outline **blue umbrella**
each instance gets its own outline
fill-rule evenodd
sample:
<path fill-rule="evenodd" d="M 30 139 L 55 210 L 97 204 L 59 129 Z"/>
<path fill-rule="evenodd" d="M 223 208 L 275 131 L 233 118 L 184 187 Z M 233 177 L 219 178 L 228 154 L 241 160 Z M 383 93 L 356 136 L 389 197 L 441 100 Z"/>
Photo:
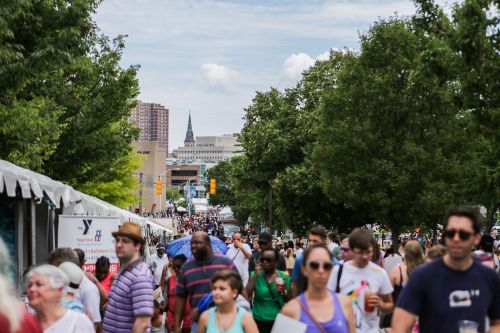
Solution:
<path fill-rule="evenodd" d="M 184 254 L 188 259 L 192 258 L 191 245 L 191 240 L 192 236 L 189 236 L 178 239 L 174 241 L 169 244 L 166 251 L 169 256 L 175 256 L 180 254 Z M 227 245 L 221 240 L 218 237 L 210 236 L 211 245 L 214 252 L 219 253 L 225 254 L 228 249 Z"/>

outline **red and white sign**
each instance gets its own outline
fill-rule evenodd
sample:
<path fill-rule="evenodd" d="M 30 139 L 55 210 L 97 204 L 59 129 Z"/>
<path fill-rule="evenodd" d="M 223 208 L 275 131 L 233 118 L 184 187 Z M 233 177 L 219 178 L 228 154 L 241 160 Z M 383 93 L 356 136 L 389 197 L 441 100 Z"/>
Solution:
<path fill-rule="evenodd" d="M 115 240 L 111 233 L 118 230 L 120 224 L 120 219 L 116 217 L 88 216 L 66 216 L 59 216 L 58 241 L 58 247 L 62 247 L 79 248 L 83 250 L 85 254 L 85 258 L 84 271 L 93 272 L 95 268 L 95 263 L 98 258 L 105 255 L 109 260 L 111 265 L 110 272 L 118 272 L 119 262 L 115 252 Z"/>

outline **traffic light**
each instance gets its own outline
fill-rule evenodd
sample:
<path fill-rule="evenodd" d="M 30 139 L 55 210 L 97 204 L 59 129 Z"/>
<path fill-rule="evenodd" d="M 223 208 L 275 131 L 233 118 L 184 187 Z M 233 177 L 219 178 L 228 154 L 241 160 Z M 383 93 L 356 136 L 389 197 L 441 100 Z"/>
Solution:
<path fill-rule="evenodd" d="M 211 178 L 210 181 L 210 189 L 209 194 L 212 195 L 216 195 L 216 179 Z"/>
<path fill-rule="evenodd" d="M 156 185 L 156 195 L 160 195 L 161 197 L 162 191 L 162 184 L 161 179 L 158 179 Z"/>

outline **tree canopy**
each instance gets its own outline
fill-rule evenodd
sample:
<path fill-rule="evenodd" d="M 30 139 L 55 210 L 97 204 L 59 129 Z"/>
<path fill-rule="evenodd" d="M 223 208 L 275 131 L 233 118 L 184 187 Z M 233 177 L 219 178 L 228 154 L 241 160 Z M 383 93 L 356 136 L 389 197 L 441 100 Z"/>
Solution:
<path fill-rule="evenodd" d="M 256 223 L 271 223 L 275 227 L 286 226 L 302 232 L 314 224 L 345 230 L 368 223 L 377 223 L 389 226 L 395 231 L 416 226 L 435 227 L 447 206 L 458 204 L 485 205 L 491 214 L 499 207 L 498 188 L 498 91 L 498 67 L 498 12 L 492 9 L 493 1 L 470 0 L 455 5 L 451 16 L 445 15 L 441 8 L 429 0 L 419 0 L 415 14 L 408 18 L 393 17 L 376 21 L 369 30 L 361 34 L 359 51 L 331 51 L 329 60 L 319 61 L 305 72 L 295 87 L 283 91 L 273 88 L 264 92 L 257 92 L 250 106 L 246 109 L 245 124 L 240 137 L 244 155 L 226 163 L 212 173 L 223 180 L 227 190 L 212 202 L 243 207 Z M 272 195 L 272 216 L 268 215 L 269 195 Z"/>
<path fill-rule="evenodd" d="M 139 132 L 128 123 L 127 118 L 135 104 L 135 99 L 138 93 L 137 66 L 122 69 L 119 64 L 124 48 L 124 40 L 121 35 L 112 40 L 100 33 L 92 18 L 100 0 L 8 1 L 2 0 L 0 9 L 0 157 L 19 165 L 47 175 L 122 207 L 126 207 L 136 200 L 133 194 L 138 186 L 132 175 L 138 166 L 138 159 L 134 155 L 131 144 Z"/>

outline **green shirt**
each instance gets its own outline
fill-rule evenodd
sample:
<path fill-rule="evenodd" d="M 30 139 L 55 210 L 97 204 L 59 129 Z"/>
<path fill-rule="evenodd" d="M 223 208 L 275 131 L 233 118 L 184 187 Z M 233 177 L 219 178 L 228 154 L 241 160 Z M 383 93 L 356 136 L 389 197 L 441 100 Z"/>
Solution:
<path fill-rule="evenodd" d="M 261 321 L 274 321 L 277 315 L 280 311 L 285 302 L 281 293 L 277 291 L 275 281 L 269 285 L 275 299 L 281 304 L 281 307 L 278 306 L 271 295 L 270 295 L 267 283 L 264 277 L 264 273 L 261 271 L 256 281 L 254 289 L 252 313 L 254 318 Z M 288 293 L 290 292 L 290 278 L 284 271 L 277 271 L 280 277 L 285 280 L 285 288 Z M 255 272 L 251 272 L 251 278 L 254 277 Z"/>

